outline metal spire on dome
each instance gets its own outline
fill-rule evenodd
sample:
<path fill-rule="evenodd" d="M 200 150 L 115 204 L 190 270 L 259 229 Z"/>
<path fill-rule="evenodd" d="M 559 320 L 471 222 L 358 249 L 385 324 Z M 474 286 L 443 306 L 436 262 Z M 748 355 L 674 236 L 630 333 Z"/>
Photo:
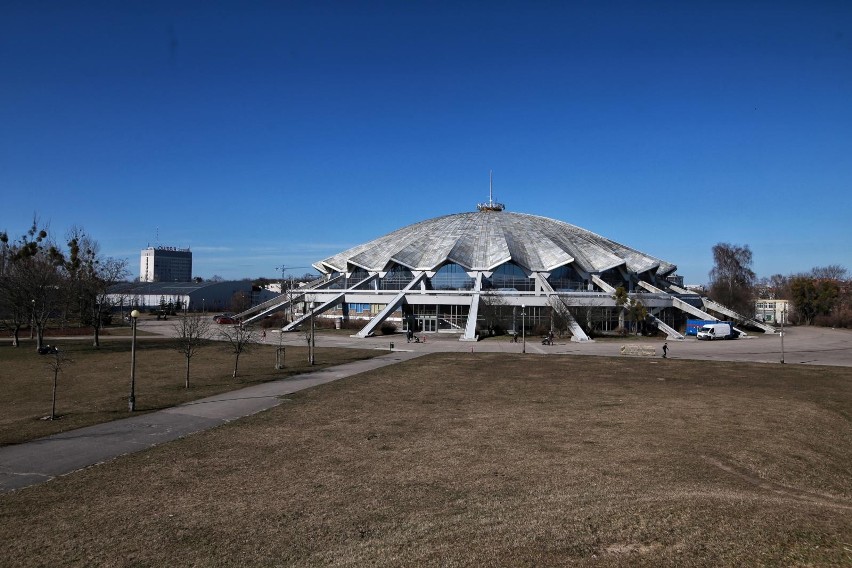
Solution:
<path fill-rule="evenodd" d="M 481 203 L 477 204 L 477 209 L 480 211 L 502 211 L 505 209 L 505 205 L 501 203 L 493 201 L 493 172 L 491 169 L 489 172 L 489 201 L 486 203 Z"/>

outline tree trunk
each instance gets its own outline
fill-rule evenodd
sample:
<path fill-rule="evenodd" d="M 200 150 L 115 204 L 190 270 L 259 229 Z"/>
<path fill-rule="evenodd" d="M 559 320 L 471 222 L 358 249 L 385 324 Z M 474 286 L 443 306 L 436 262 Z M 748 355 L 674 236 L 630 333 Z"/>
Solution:
<path fill-rule="evenodd" d="M 41 349 L 43 345 L 44 334 L 44 330 L 42 325 L 38 324 L 36 327 L 36 334 L 37 344 L 36 346 L 37 350 Z"/>
<path fill-rule="evenodd" d="M 20 328 L 16 326 L 13 330 L 13 339 L 12 344 L 15 348 L 16 347 L 20 346 L 19 329 Z"/>
<path fill-rule="evenodd" d="M 237 377 L 237 373 L 239 357 L 239 353 L 238 352 L 235 358 L 235 364 L 233 374 L 233 378 L 235 378 Z"/>
<path fill-rule="evenodd" d="M 96 349 L 100 347 L 99 340 L 99 327 L 95 324 L 94 331 L 94 336 L 93 345 Z"/>
<path fill-rule="evenodd" d="M 185 384 L 185 388 L 189 389 L 190 369 L 190 357 L 186 357 L 186 365 Z"/>

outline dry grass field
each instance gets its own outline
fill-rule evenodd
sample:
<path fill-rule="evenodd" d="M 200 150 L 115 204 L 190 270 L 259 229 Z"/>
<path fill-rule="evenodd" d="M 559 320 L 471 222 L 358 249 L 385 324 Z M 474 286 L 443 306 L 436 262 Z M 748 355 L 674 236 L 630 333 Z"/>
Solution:
<path fill-rule="evenodd" d="M 0 346 L 0 445 L 20 442 L 59 432 L 129 416 L 128 403 L 130 380 L 130 343 L 128 339 L 104 340 L 100 349 L 92 348 L 90 338 L 47 342 L 61 346 L 61 351 L 71 359 L 59 376 L 57 392 L 57 420 L 44 420 L 51 412 L 53 373 L 48 367 L 51 357 L 38 355 L 32 342 L 26 342 L 18 349 L 5 343 Z M 315 367 L 308 366 L 307 348 L 286 347 L 285 369 L 274 370 L 275 348 L 267 345 L 258 345 L 240 356 L 238 377 L 233 378 L 234 355 L 226 350 L 225 344 L 213 343 L 201 349 L 191 362 L 190 389 L 184 387 L 185 357 L 174 349 L 172 340 L 146 337 L 139 340 L 137 346 L 136 390 L 137 412 L 159 409 L 254 384 L 343 363 L 375 356 L 376 350 L 317 348 Z"/>
<path fill-rule="evenodd" d="M 233 424 L 0 497 L 0 556 L 8 566 L 605 566 L 850 566 L 852 560 L 852 369 L 640 359 L 489 354 L 435 354 L 292 395 L 279 407 Z"/>

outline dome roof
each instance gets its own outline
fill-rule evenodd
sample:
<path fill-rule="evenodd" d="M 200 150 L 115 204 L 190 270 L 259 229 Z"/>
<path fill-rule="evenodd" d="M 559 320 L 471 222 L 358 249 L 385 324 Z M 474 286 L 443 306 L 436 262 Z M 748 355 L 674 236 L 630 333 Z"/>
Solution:
<path fill-rule="evenodd" d="M 431 271 L 448 262 L 456 263 L 471 271 L 489 271 L 509 261 L 534 272 L 547 272 L 572 262 L 586 273 L 598 273 L 620 266 L 632 273 L 655 271 L 661 276 L 675 272 L 676 266 L 573 225 L 545 217 L 495 210 L 484 210 L 443 216 L 413 224 L 315 263 L 315 267 L 322 272 L 350 272 L 354 266 L 373 272 L 384 272 L 394 263 L 416 270 Z"/>

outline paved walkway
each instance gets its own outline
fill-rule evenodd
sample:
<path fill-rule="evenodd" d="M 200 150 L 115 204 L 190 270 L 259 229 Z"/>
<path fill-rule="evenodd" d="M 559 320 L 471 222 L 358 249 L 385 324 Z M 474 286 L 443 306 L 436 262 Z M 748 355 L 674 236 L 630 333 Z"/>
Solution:
<path fill-rule="evenodd" d="M 417 357 L 425 353 L 397 351 L 370 359 L 353 362 L 277 381 L 270 382 L 202 399 L 164 410 L 74 430 L 25 443 L 0 448 L 0 493 L 45 482 L 53 478 L 130 453 L 136 452 L 238 419 L 280 405 L 282 396 Z"/>

